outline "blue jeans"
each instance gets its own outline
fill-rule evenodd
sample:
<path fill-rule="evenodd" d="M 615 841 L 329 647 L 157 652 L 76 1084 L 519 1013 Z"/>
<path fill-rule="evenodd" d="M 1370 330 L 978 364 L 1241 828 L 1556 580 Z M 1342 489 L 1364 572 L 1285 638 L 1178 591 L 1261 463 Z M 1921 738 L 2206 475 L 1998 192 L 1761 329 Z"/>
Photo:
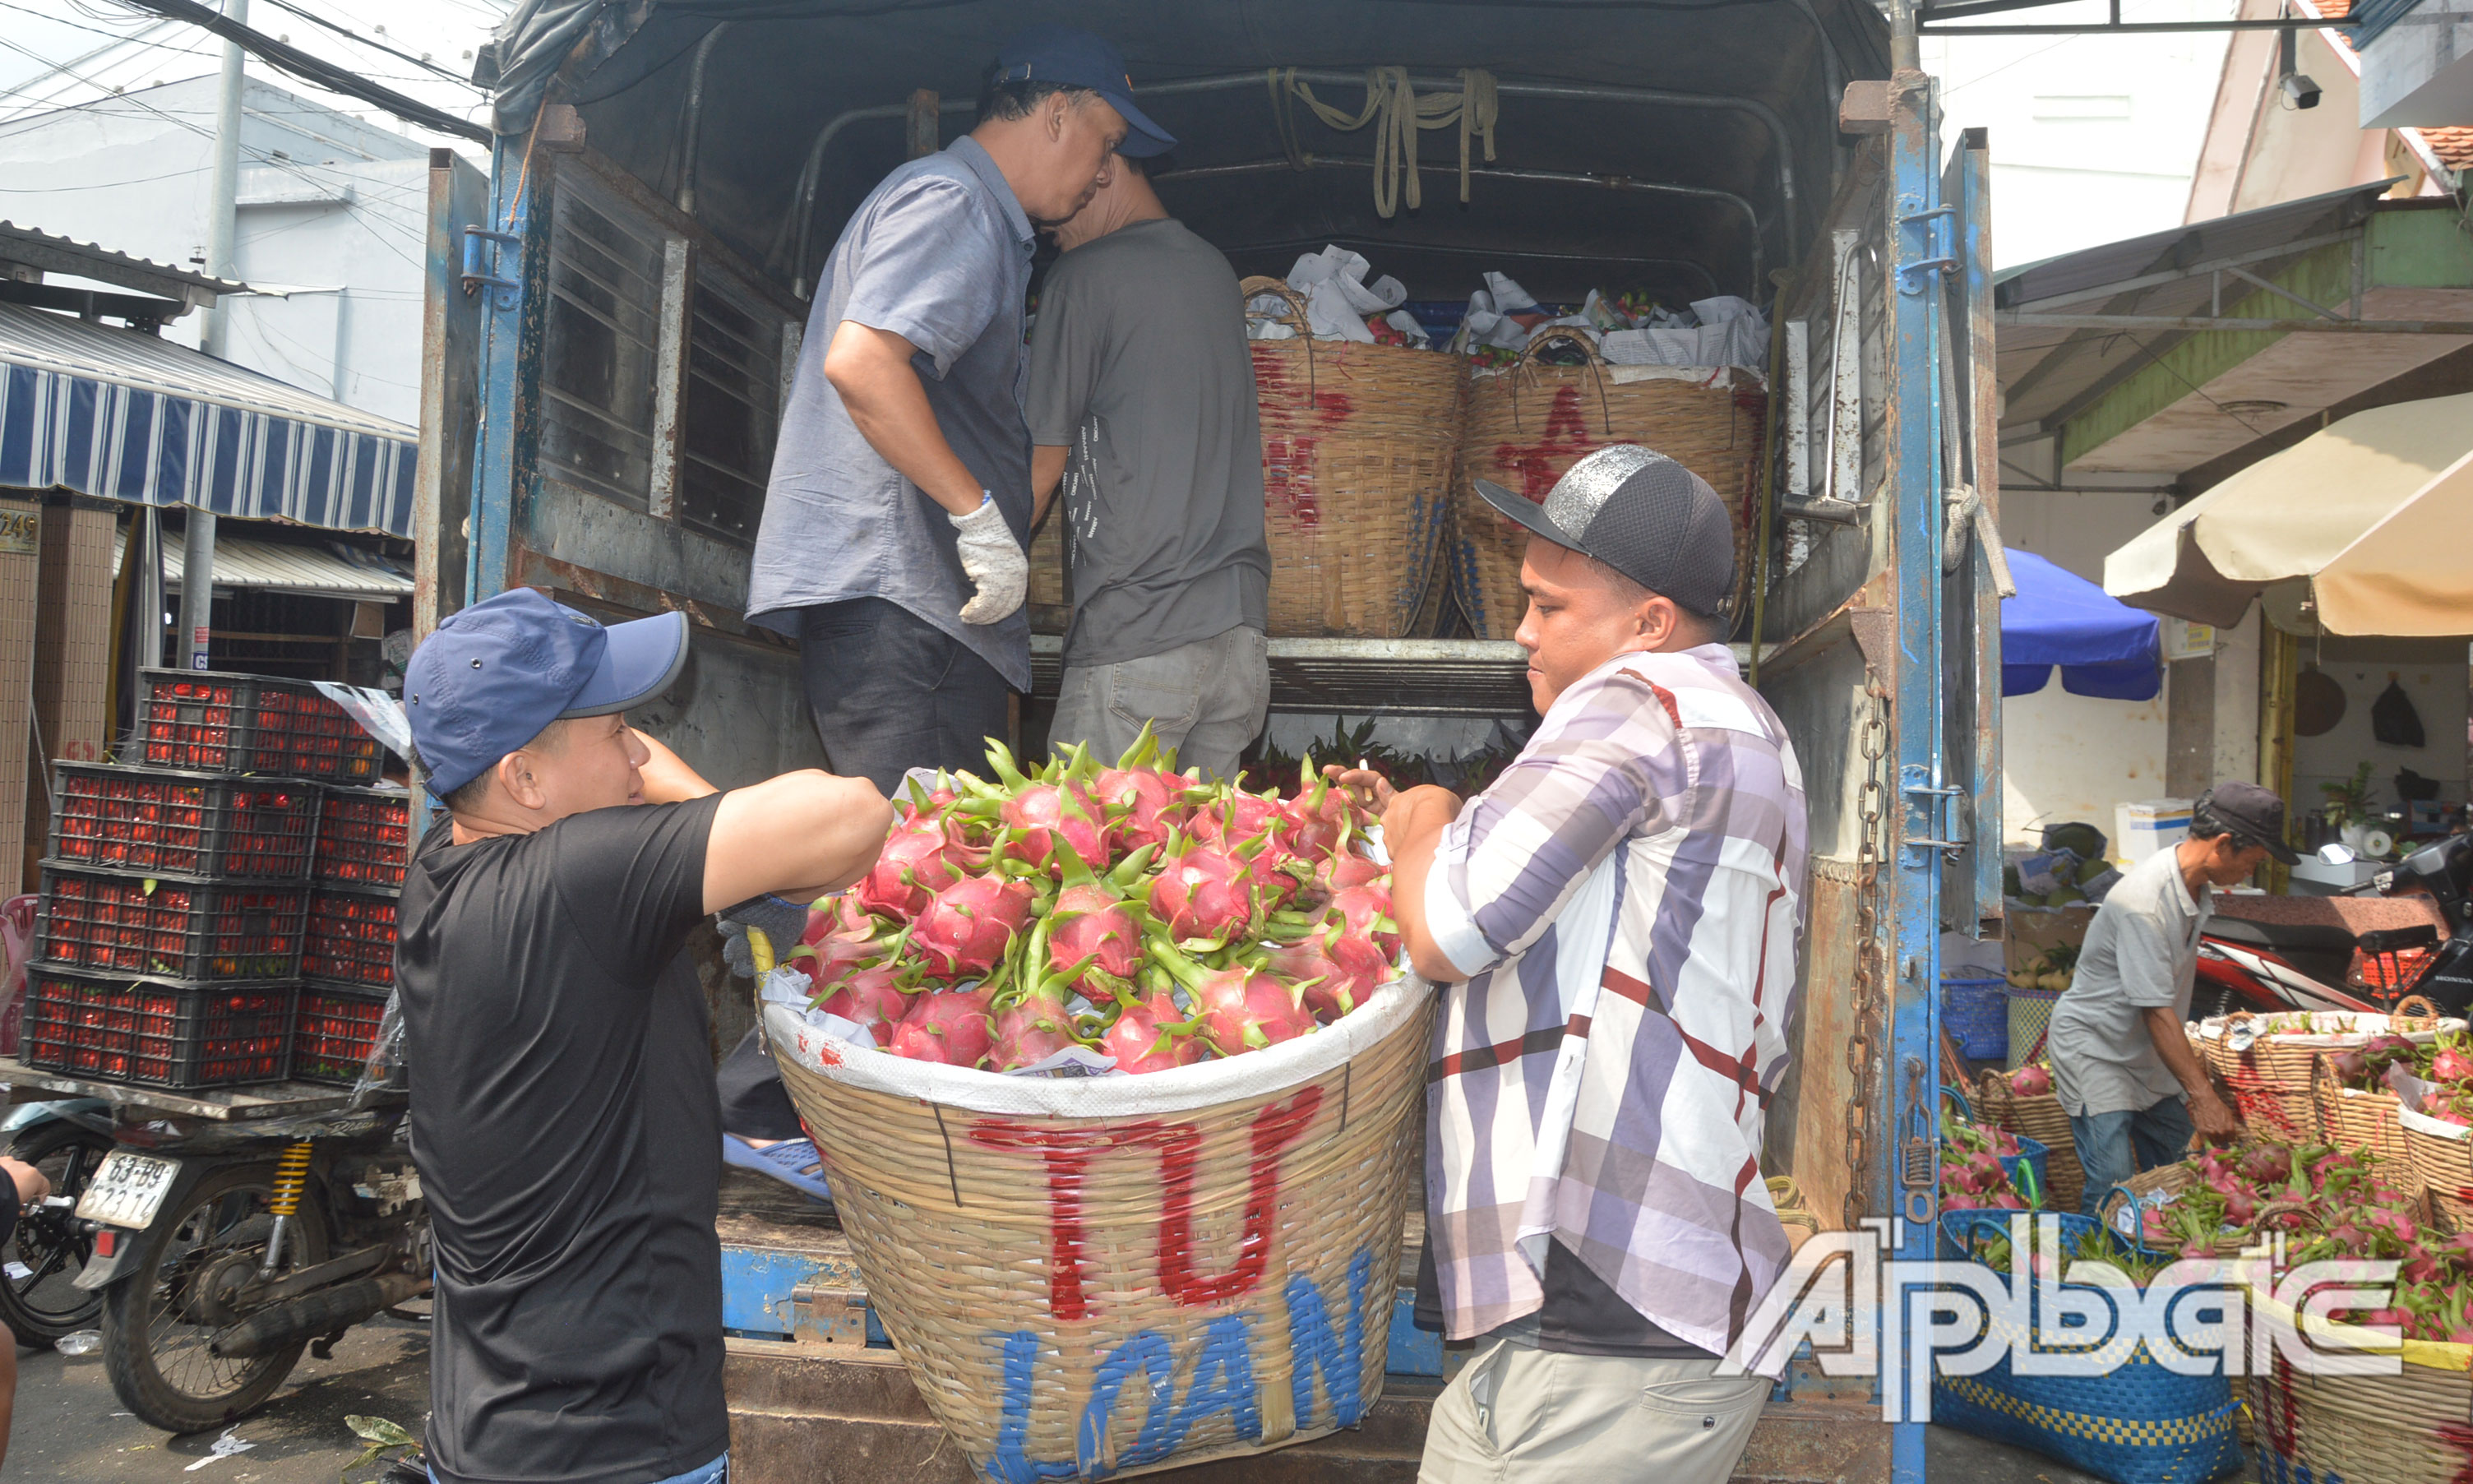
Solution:
<path fill-rule="evenodd" d="M 2070 1116 L 2071 1134 L 2085 1181 L 2080 1213 L 2094 1218 L 2105 1194 L 2136 1174 L 2183 1158 L 2196 1131 L 2182 1096 L 2169 1096 L 2146 1109 Z"/>
<path fill-rule="evenodd" d="M 657 1482 L 657 1484 L 727 1484 L 729 1454 L 726 1449 L 723 1454 L 707 1464 Z M 430 1473 L 431 1484 L 436 1484 L 436 1474 Z"/>

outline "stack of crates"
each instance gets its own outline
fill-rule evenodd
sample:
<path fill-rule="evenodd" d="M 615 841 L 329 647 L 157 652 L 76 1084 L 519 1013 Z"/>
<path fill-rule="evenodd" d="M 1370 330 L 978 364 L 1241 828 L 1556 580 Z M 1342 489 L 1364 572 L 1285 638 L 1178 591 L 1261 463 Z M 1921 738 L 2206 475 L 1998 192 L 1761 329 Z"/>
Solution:
<path fill-rule="evenodd" d="M 393 986 L 397 900 L 405 870 L 410 800 L 403 791 L 338 786 L 328 787 L 319 827 L 304 947 L 303 977 L 297 1022 L 294 1075 L 301 1080 L 348 1084 L 357 1081 L 378 1031 Z"/>
<path fill-rule="evenodd" d="M 295 1028 L 314 950 L 310 930 L 323 884 L 317 871 L 328 785 L 357 796 L 379 778 L 384 753 L 344 710 L 304 682 L 212 672 L 147 670 L 135 758 L 125 765 L 55 762 L 51 838 L 44 861 L 20 1052 L 31 1067 L 180 1089 L 280 1081 L 294 1074 Z"/>

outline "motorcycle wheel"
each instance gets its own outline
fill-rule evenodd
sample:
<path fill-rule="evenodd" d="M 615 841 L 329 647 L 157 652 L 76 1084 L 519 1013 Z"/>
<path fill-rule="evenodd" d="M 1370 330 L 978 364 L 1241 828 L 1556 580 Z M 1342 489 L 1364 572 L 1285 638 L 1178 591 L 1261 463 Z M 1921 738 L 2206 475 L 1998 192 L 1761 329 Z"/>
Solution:
<path fill-rule="evenodd" d="M 263 1257 L 272 1227 L 273 1166 L 233 1166 L 211 1173 L 183 1198 L 180 1208 L 138 1238 L 145 1246 L 128 1276 L 108 1285 L 101 1326 L 107 1373 L 121 1402 L 148 1424 L 179 1434 L 226 1425 L 260 1405 L 291 1372 L 306 1342 L 266 1355 L 238 1359 L 216 1356 L 208 1347 L 220 1325 L 193 1311 L 192 1281 L 212 1262 L 242 1257 Z M 324 1227 L 305 1202 L 301 1216 L 289 1226 L 282 1272 L 312 1265 L 327 1256 Z"/>
<path fill-rule="evenodd" d="M 46 1349 L 67 1333 L 94 1328 L 103 1303 L 102 1295 L 73 1286 L 92 1254 L 93 1238 L 73 1220 L 72 1207 L 46 1207 L 22 1213 L 10 1241 L 0 1254 L 10 1266 L 0 1277 L 0 1318 L 21 1345 Z M 53 1195 L 75 1203 L 113 1142 L 108 1137 L 71 1122 L 54 1121 L 29 1130 L 11 1144 L 8 1155 L 37 1168 L 51 1181 Z"/>

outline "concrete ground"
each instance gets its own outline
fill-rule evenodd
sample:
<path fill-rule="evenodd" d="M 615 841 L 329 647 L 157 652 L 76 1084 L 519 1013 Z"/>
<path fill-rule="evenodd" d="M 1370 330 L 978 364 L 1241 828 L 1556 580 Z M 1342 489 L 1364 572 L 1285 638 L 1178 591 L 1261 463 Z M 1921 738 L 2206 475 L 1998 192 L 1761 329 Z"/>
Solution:
<path fill-rule="evenodd" d="M 64 1356 L 55 1352 L 21 1350 L 14 1420 L 0 1481 L 75 1481 L 79 1484 L 115 1484 L 122 1480 L 167 1484 L 334 1484 L 364 1447 L 343 1421 L 348 1414 L 383 1417 L 418 1434 L 429 1409 L 426 1327 L 383 1317 L 350 1330 L 328 1362 L 305 1356 L 277 1396 L 230 1431 L 252 1448 L 225 1457 L 212 1456 L 219 1431 L 170 1437 L 131 1417 L 113 1394 L 99 1355 Z M 2101 1484 L 2093 1477 L 2039 1455 L 1936 1426 L 1928 1433 L 1928 1466 L 1932 1477 L 1965 1484 Z M 376 1468 L 354 1471 L 354 1481 L 372 1478 Z M 2255 1466 L 2238 1477 L 2255 1481 Z"/>
<path fill-rule="evenodd" d="M 234 1439 L 254 1447 L 218 1459 L 212 1453 L 221 1430 L 179 1436 L 166 1435 L 131 1416 L 113 1393 L 99 1353 L 70 1357 L 52 1351 L 19 1350 L 19 1382 L 5 1464 L 0 1464 L 0 1481 L 75 1481 L 79 1484 L 115 1484 L 122 1480 L 172 1484 L 338 1484 L 344 1470 L 365 1448 L 344 1424 L 347 1414 L 383 1417 L 419 1435 L 428 1412 L 428 1339 L 426 1326 L 382 1317 L 350 1330 L 326 1362 L 305 1354 L 285 1384 L 261 1409 L 230 1429 Z M 354 1471 L 352 1480 L 369 1479 L 375 1467 Z"/>

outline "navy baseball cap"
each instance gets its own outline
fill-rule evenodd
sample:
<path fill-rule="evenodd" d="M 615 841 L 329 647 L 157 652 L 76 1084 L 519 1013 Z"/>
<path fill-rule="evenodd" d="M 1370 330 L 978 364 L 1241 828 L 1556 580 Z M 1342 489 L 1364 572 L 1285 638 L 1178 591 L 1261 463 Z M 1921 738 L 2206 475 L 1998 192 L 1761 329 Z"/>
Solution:
<path fill-rule="evenodd" d="M 558 719 L 614 714 L 673 685 L 688 654 L 686 617 L 676 611 L 608 626 L 532 588 L 518 586 L 449 615 L 416 650 L 405 668 L 403 693 L 413 739 L 433 794 L 443 796 L 473 780 Z"/>
<path fill-rule="evenodd" d="M 1132 103 L 1130 76 L 1120 53 L 1104 38 L 1086 31 L 1051 24 L 1025 27 L 1007 41 L 996 54 L 997 82 L 1044 82 L 1093 89 L 1123 117 L 1130 129 L 1116 153 L 1138 158 L 1160 155 L 1173 148 L 1177 141 Z"/>
<path fill-rule="evenodd" d="M 1734 590 L 1735 554 L 1732 523 L 1723 502 L 1704 480 L 1671 458 L 1638 445 L 1617 444 L 1598 448 L 1571 466 L 1540 502 L 1490 481 L 1473 478 L 1476 489 L 1494 509 L 1540 537 L 1589 556 L 1698 616 L 1716 616 Z"/>

